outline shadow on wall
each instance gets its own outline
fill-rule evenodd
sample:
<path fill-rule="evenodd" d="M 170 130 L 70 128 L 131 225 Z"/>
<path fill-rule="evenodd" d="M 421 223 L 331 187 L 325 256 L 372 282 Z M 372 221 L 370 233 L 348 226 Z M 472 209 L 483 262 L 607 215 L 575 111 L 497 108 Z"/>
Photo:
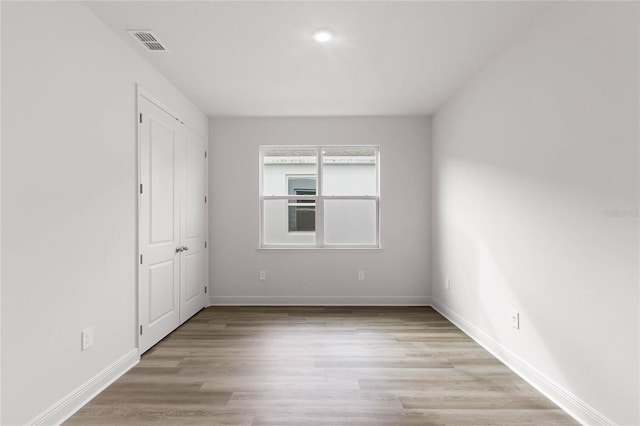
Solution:
<path fill-rule="evenodd" d="M 603 288 L 607 288 L 608 300 L 621 306 L 629 305 L 622 314 L 632 323 L 635 318 L 632 304 L 626 299 L 637 276 L 637 256 L 637 218 L 611 217 L 602 203 L 621 204 L 616 194 L 604 195 L 589 186 L 580 186 L 574 181 L 561 180 L 513 169 L 513 164 L 484 164 L 460 159 L 447 161 L 442 170 L 441 182 L 447 185 L 437 207 L 440 239 L 437 243 L 443 276 L 453 276 L 453 288 L 441 295 L 445 304 L 510 352 L 570 392 L 596 386 L 619 394 L 620 406 L 634 406 L 634 392 L 619 392 L 620 365 L 632 366 L 637 343 L 630 335 L 631 330 L 624 331 L 617 327 L 619 317 L 600 317 Z M 520 330 L 513 328 L 510 321 L 512 308 L 520 312 Z M 594 404 L 587 394 L 585 402 Z M 601 342 L 605 336 L 609 339 L 606 345 Z"/>

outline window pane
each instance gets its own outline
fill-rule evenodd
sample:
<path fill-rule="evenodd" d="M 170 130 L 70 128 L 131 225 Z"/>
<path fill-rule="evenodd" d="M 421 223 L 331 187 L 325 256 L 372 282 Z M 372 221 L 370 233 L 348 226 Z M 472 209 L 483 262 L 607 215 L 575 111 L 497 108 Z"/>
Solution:
<path fill-rule="evenodd" d="M 288 212 L 288 228 L 289 232 L 315 232 L 315 199 L 296 199 L 288 200 L 289 211 Z M 288 195 L 293 195 L 312 196 L 316 195 L 316 178 L 312 175 L 287 175 Z"/>
<path fill-rule="evenodd" d="M 289 149 L 275 149 L 271 150 L 266 150 L 263 154 L 263 174 L 262 191 L 263 195 L 289 195 L 288 179 L 287 176 L 294 175 L 304 175 L 313 178 L 313 189 L 315 190 L 315 182 L 317 158 L 317 153 L 313 150 Z"/>
<path fill-rule="evenodd" d="M 324 235 L 326 244 L 377 244 L 376 200 L 324 200 Z"/>
<path fill-rule="evenodd" d="M 315 203 L 311 206 L 295 206 L 290 203 L 289 205 L 288 220 L 288 232 L 315 232 Z"/>
<path fill-rule="evenodd" d="M 329 148 L 323 149 L 323 195 L 377 195 L 377 189 L 376 152 L 374 148 L 361 148 Z"/>
<path fill-rule="evenodd" d="M 307 203 L 303 206 L 297 206 L 294 200 L 283 200 L 264 200 L 263 209 L 263 244 L 278 244 L 315 245 L 316 241 L 315 226 L 316 215 L 315 214 L 315 201 L 312 205 Z M 292 214 L 296 231 L 290 232 Z"/>

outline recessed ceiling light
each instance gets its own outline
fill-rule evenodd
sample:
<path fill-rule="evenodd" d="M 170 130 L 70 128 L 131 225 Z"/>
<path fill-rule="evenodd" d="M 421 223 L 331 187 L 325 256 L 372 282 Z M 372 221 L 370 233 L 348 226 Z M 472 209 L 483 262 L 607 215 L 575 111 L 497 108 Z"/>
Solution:
<path fill-rule="evenodd" d="M 313 38 L 316 42 L 320 43 L 324 43 L 332 40 L 334 36 L 332 32 L 328 30 L 324 29 L 320 29 L 322 30 L 318 30 L 313 33 Z"/>

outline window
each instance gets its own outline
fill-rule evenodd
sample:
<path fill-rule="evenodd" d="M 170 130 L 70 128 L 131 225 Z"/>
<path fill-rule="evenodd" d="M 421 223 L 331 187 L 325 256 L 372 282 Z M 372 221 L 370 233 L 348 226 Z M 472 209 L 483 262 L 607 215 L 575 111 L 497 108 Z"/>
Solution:
<path fill-rule="evenodd" d="M 260 248 L 379 248 L 379 148 L 375 146 L 261 146 L 260 154 Z"/>

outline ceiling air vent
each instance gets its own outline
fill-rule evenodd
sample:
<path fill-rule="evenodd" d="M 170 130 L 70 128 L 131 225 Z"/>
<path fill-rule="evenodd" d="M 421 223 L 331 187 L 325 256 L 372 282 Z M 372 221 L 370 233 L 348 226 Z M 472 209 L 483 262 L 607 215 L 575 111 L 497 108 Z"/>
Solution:
<path fill-rule="evenodd" d="M 153 32 L 145 30 L 128 30 L 129 33 L 144 46 L 147 51 L 154 52 L 165 52 L 169 50 L 158 38 Z"/>

